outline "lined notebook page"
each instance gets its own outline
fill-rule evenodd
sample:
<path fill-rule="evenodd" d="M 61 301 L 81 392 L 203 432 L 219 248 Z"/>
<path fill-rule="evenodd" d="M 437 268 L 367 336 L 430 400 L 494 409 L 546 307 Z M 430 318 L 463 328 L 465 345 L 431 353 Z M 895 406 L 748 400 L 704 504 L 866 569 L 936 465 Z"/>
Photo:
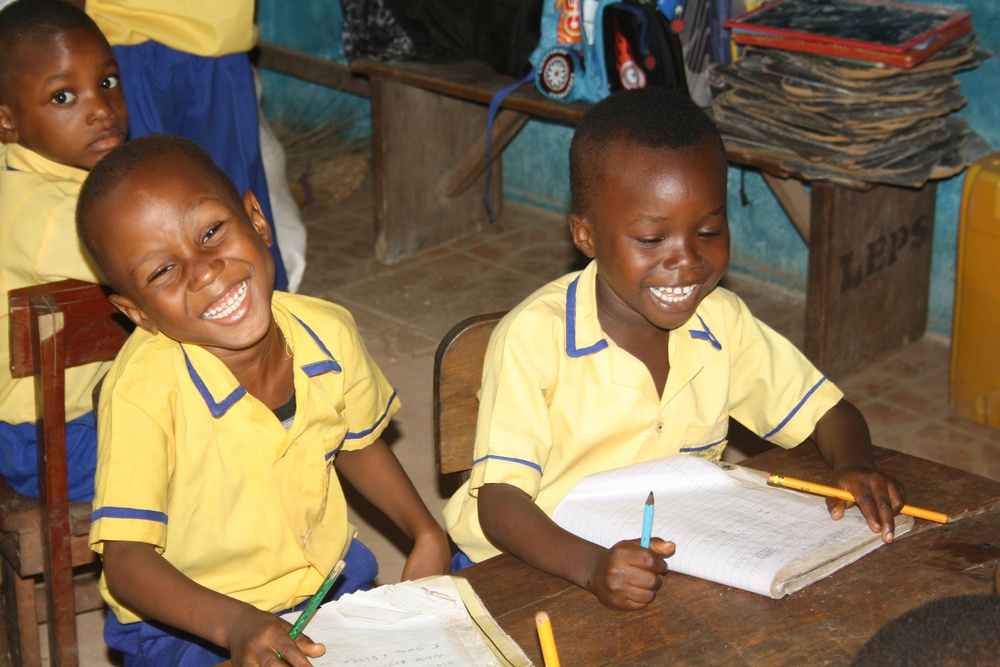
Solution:
<path fill-rule="evenodd" d="M 839 522 L 831 520 L 822 497 L 767 486 L 764 476 L 736 467 L 732 474 L 716 464 L 698 457 L 679 455 L 664 458 L 592 475 L 580 481 L 558 506 L 553 516 L 557 524 L 580 536 L 609 548 L 618 541 L 640 537 L 644 504 L 650 490 L 655 494 L 655 510 L 652 535 L 676 543 L 676 554 L 667 560 L 671 570 L 776 598 L 800 588 L 867 553 L 881 544 L 880 535 L 871 532 L 859 511 L 853 507 Z M 791 585 L 780 585 L 787 578 L 794 579 Z M 807 576 L 816 569 L 816 576 Z"/>

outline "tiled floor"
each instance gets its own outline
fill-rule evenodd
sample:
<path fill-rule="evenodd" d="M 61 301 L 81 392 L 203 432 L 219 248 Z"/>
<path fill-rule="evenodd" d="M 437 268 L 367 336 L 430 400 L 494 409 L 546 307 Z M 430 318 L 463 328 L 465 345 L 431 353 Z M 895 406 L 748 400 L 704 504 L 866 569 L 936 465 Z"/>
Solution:
<path fill-rule="evenodd" d="M 366 186 L 336 208 L 315 202 L 302 212 L 309 230 L 308 264 L 301 292 L 335 301 L 351 309 L 371 353 L 398 390 L 404 404 L 387 437 L 432 511 L 438 515 L 446 500 L 439 492 L 432 450 L 431 388 L 433 356 L 439 340 L 454 324 L 471 315 L 509 308 L 545 282 L 581 265 L 582 259 L 571 245 L 561 216 L 508 202 L 501 225 L 390 267 L 374 262 L 370 190 Z M 875 444 L 904 451 L 1000 480 L 1000 433 L 952 415 L 947 404 L 948 342 L 928 335 L 920 341 L 847 378 L 838 378 L 840 385 L 869 420 Z M 802 341 L 804 303 L 801 295 L 778 292 L 750 278 L 729 275 L 726 284 L 741 294 L 757 315 L 797 343 Z M 382 524 L 371 509 L 358 502 L 353 514 L 362 538 L 379 557 L 382 583 L 397 582 L 405 559 L 405 540 Z M 111 664 L 101 642 L 99 614 L 81 616 L 82 663 L 85 667 Z"/>

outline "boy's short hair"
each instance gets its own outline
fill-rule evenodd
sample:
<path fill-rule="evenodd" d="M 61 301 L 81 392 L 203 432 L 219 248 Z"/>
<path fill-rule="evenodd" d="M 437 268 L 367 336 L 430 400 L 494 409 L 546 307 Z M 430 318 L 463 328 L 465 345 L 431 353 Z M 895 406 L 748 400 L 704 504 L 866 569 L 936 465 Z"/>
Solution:
<path fill-rule="evenodd" d="M 726 164 L 725 149 L 719 131 L 707 114 L 686 95 L 666 88 L 652 87 L 616 92 L 589 109 L 575 130 L 570 149 L 570 179 L 572 211 L 581 215 L 588 214 L 594 189 L 606 164 L 608 151 L 615 144 L 626 144 L 647 148 L 682 149 L 710 141 L 716 145 L 722 156 L 722 164 Z"/>
<path fill-rule="evenodd" d="M 233 203 L 238 204 L 238 210 L 242 210 L 242 199 L 233 182 L 198 143 L 183 137 L 163 134 L 153 134 L 125 142 L 110 152 L 91 169 L 80 190 L 76 211 L 76 222 L 78 236 L 104 277 L 108 277 L 105 257 L 94 241 L 91 231 L 91 212 L 94 205 L 127 178 L 148 163 L 164 155 L 177 152 L 185 155 L 205 170 L 207 174 L 221 186 L 224 192 L 233 198 Z"/>
<path fill-rule="evenodd" d="M 24 45 L 40 38 L 82 28 L 92 30 L 104 39 L 103 34 L 95 23 L 84 11 L 64 0 L 16 0 L 0 10 L 0 43 L 5 51 L 4 57 L 0 59 L 0 103 L 8 103 L 11 92 L 10 86 L 14 68 L 17 63 L 16 55 Z"/>
<path fill-rule="evenodd" d="M 868 641 L 855 658 L 852 667 L 935 667 L 995 664 L 1000 643 L 1000 595 L 961 595 L 938 599 L 910 611 L 885 625 Z"/>

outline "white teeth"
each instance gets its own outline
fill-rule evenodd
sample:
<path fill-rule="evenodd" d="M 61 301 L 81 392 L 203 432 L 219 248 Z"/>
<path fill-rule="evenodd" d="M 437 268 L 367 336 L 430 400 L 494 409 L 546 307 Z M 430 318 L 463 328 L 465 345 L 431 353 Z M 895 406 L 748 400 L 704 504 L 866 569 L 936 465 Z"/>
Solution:
<path fill-rule="evenodd" d="M 694 290 L 697 285 L 689 285 L 678 287 L 654 287 L 650 289 L 657 298 L 668 303 L 676 303 L 685 300 Z"/>
<path fill-rule="evenodd" d="M 229 298 L 224 305 L 214 307 L 205 312 L 201 317 L 205 319 L 218 319 L 226 317 L 238 308 L 245 298 L 248 290 L 248 282 L 244 281 L 236 293 L 236 294 Z"/>

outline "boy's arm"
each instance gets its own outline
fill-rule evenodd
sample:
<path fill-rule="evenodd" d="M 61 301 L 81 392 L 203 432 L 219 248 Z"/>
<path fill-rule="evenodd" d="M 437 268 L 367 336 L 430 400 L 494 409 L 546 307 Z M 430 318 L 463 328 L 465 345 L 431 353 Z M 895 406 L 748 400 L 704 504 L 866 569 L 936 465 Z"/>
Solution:
<path fill-rule="evenodd" d="M 230 651 L 233 665 L 293 665 L 297 667 L 310 667 L 307 656 L 318 657 L 324 653 L 324 647 L 302 636 L 294 641 L 287 636 L 291 626 L 277 616 L 199 585 L 183 574 L 158 553 L 152 545 L 138 542 L 108 541 L 103 546 L 103 568 L 109 590 L 119 601 L 145 618 L 156 620 L 203 638 Z M 284 660 L 277 658 L 279 652 Z"/>
<path fill-rule="evenodd" d="M 819 420 L 810 438 L 815 444 L 821 455 L 833 470 L 832 477 L 834 484 L 852 493 L 858 506 L 873 531 L 882 533 L 883 539 L 887 543 L 893 541 L 894 517 L 904 505 L 904 495 L 901 483 L 892 477 L 880 472 L 875 469 L 871 439 L 867 423 L 857 408 L 843 398 Z M 829 498 L 827 503 L 832 519 L 840 519 L 850 503 L 842 500 Z"/>
<path fill-rule="evenodd" d="M 620 542 L 608 549 L 578 537 L 560 527 L 522 490 L 509 484 L 491 483 L 478 489 L 478 507 L 480 523 L 487 538 L 498 548 L 511 554 L 531 566 L 564 579 L 591 592 L 607 607 L 630 610 L 644 608 L 653 600 L 667 570 L 665 557 L 674 554 L 674 544 L 655 537 L 649 549 L 642 548 L 636 540 Z"/>
<path fill-rule="evenodd" d="M 335 467 L 359 493 L 374 505 L 415 542 L 402 573 L 402 580 L 417 579 L 427 576 L 450 573 L 450 549 L 443 529 L 432 516 L 396 457 L 385 442 L 380 438 L 368 446 L 358 450 L 339 452 L 335 460 Z"/>

